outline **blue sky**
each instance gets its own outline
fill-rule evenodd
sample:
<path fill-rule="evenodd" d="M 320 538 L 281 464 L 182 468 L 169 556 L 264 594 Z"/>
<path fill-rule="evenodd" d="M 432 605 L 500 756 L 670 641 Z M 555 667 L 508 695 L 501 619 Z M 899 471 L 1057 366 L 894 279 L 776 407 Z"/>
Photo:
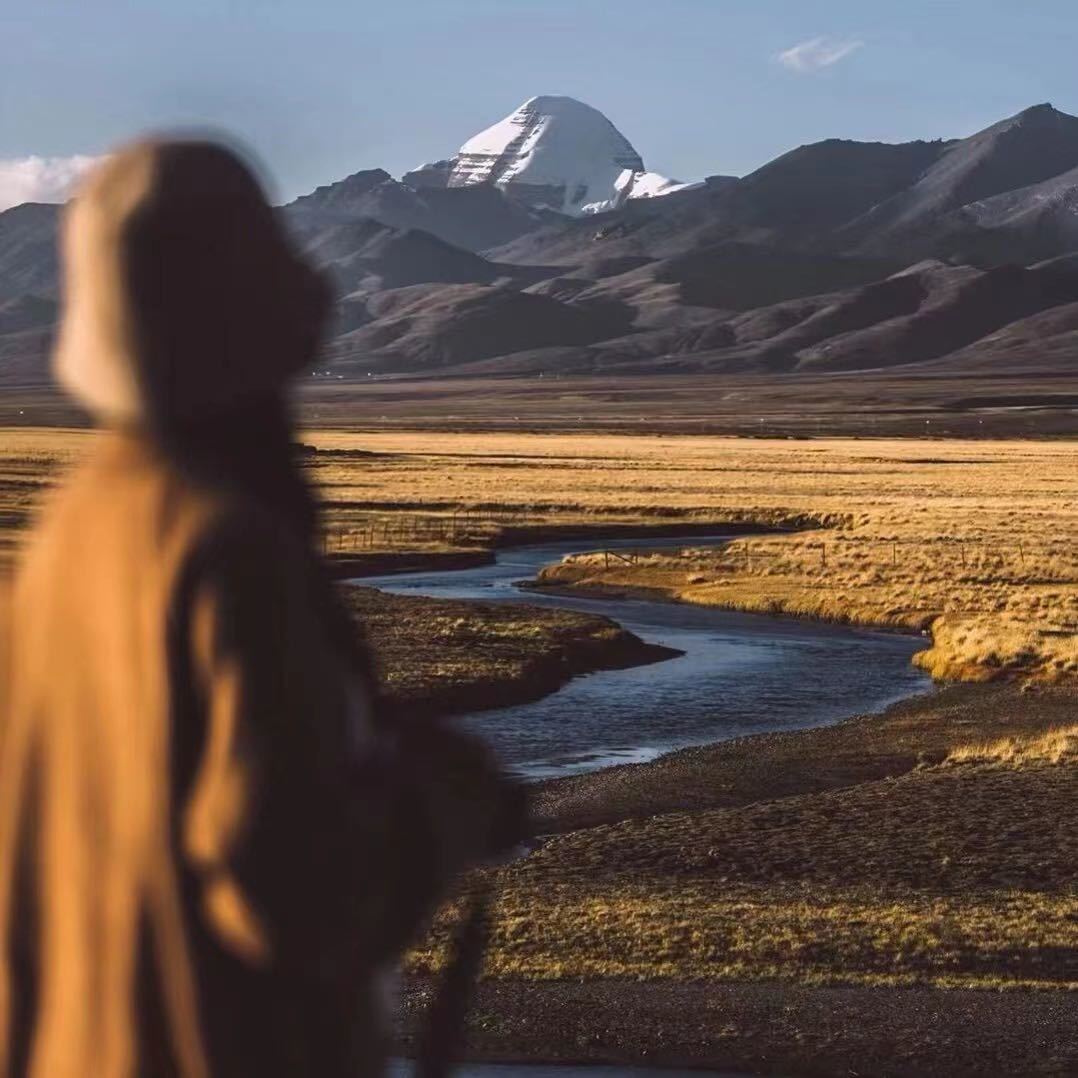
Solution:
<path fill-rule="evenodd" d="M 269 166 L 280 197 L 290 197 L 364 167 L 381 166 L 397 175 L 421 161 L 451 154 L 463 140 L 534 94 L 569 94 L 602 109 L 635 145 L 648 167 L 686 180 L 715 172 L 743 174 L 797 144 L 833 136 L 888 141 L 964 135 L 1042 100 L 1078 114 L 1078 17 L 1074 0 L 859 0 L 264 0 L 4 0 L 5 18 L 0 43 L 0 207 L 27 194 L 56 198 L 78 162 L 147 127 L 211 124 L 229 129 L 255 149 Z"/>

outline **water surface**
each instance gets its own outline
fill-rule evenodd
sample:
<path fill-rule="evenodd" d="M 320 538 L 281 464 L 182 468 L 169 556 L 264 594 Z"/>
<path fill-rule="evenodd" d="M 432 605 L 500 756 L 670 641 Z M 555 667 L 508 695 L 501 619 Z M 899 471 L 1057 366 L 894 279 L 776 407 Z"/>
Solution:
<path fill-rule="evenodd" d="M 710 743 L 747 734 L 817 726 L 880 708 L 931 686 L 929 678 L 910 664 L 912 654 L 926 645 L 920 637 L 664 602 L 557 596 L 521 591 L 516 585 L 569 553 L 598 549 L 647 549 L 712 545 L 728 541 L 729 536 L 562 541 L 499 551 L 494 564 L 470 569 L 412 573 L 357 580 L 390 592 L 454 599 L 533 603 L 608 615 L 645 640 L 681 650 L 685 655 L 662 663 L 583 676 L 537 702 L 476 713 L 458 720 L 489 742 L 508 768 L 527 779 L 587 771 L 612 764 L 648 760 L 675 748 Z"/>

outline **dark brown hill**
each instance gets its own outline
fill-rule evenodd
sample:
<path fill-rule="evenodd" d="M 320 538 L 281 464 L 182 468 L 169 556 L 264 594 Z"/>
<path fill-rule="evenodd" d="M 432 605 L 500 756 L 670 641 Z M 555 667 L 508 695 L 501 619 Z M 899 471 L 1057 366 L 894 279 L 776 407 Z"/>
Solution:
<path fill-rule="evenodd" d="M 334 340 L 329 350 L 330 369 L 337 373 L 362 377 L 371 372 L 443 369 L 474 360 L 557 344 L 585 344 L 612 336 L 623 328 L 616 318 L 567 305 L 551 298 L 507 289 L 480 285 L 454 285 L 433 289 L 404 289 L 401 294 L 386 293 L 373 304 L 374 321 Z"/>
<path fill-rule="evenodd" d="M 301 229 L 358 218 L 370 218 L 397 229 L 420 229 L 456 246 L 475 252 L 506 243 L 547 223 L 554 215 L 532 210 L 508 198 L 496 188 L 482 185 L 444 190 L 431 189 L 415 190 L 395 180 L 381 169 L 360 172 L 301 197 L 286 205 L 283 212 L 295 226 Z"/>
<path fill-rule="evenodd" d="M 331 277 L 339 298 L 320 372 L 338 379 L 474 372 L 503 375 L 599 373 L 613 384 L 623 377 L 697 372 L 788 380 L 847 372 L 887 371 L 888 386 L 905 377 L 941 377 L 953 366 L 956 378 L 1024 379 L 1049 370 L 1064 379 L 1078 373 L 1078 333 L 1073 322 L 1078 290 L 1078 119 L 1041 104 L 961 139 L 888 144 L 831 139 L 791 150 L 742 179 L 718 176 L 667 196 L 630 200 L 614 212 L 575 218 L 531 207 L 488 182 L 460 187 L 414 187 L 373 168 L 319 188 L 279 210 L 299 244 Z M 29 204 L 0 213 L 0 384 L 43 384 L 59 287 L 56 248 L 59 207 Z"/>
<path fill-rule="evenodd" d="M 49 297 L 56 296 L 58 289 L 57 233 L 61 207 L 49 204 L 28 203 L 0 212 L 0 301 L 28 294 Z"/>
<path fill-rule="evenodd" d="M 356 290 L 375 291 L 422 283 L 491 283 L 505 272 L 481 256 L 454 246 L 429 233 L 416 229 L 396 229 L 367 217 L 324 226 L 309 233 L 303 246 L 307 254 L 332 277 L 339 295 L 346 295 Z"/>

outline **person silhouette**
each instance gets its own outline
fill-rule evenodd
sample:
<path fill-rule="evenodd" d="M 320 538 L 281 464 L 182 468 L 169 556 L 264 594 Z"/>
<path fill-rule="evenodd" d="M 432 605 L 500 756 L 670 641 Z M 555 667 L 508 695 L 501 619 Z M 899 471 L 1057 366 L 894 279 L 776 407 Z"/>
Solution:
<path fill-rule="evenodd" d="M 128 1075 L 363 1075 L 380 1073 L 385 1053 L 378 984 L 456 872 L 513 841 L 513 794 L 482 749 L 434 723 L 411 723 L 385 712 L 362 643 L 314 554 L 318 512 L 296 466 L 285 386 L 315 355 L 331 299 L 325 282 L 294 252 L 253 171 L 235 150 L 212 140 L 161 137 L 123 147 L 95 169 L 66 211 L 63 238 L 66 299 L 53 362 L 59 382 L 104 426 L 89 459 L 48 504 L 22 551 L 13 589 L 6 713 L 0 737 L 0 924 L 4 929 L 0 1072 L 47 1078 L 117 1078 Z"/>

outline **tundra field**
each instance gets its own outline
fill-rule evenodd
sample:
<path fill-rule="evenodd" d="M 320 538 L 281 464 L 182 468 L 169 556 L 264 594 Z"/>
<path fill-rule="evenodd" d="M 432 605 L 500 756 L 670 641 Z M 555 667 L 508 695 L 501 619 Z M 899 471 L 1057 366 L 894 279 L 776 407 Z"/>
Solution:
<path fill-rule="evenodd" d="M 371 540 L 362 513 L 390 521 L 399 512 L 397 542 L 415 542 L 405 529 L 427 512 L 450 517 L 446 542 L 496 542 L 544 527 L 616 528 L 737 524 L 793 533 L 743 536 L 723 548 L 621 558 L 600 552 L 576 557 L 544 574 L 543 584 L 656 589 L 678 600 L 886 627 L 930 631 L 933 643 L 921 660 L 931 674 L 981 680 L 1018 672 L 1049 679 L 1078 672 L 1078 443 L 830 440 L 779 441 L 681 437 L 346 434 L 307 435 L 313 447 L 311 471 L 330 505 L 330 548 L 358 549 Z M 473 517 L 476 534 L 457 536 L 452 529 Z M 348 455 L 360 447 L 375 455 L 358 461 Z"/>
<path fill-rule="evenodd" d="M 836 439 L 778 440 L 675 436 L 539 435 L 306 431 L 301 460 L 325 503 L 325 552 L 343 573 L 485 557 L 495 545 L 572 532 L 594 536 L 596 550 L 546 569 L 534 586 L 632 594 L 926 632 L 920 663 L 938 679 L 957 682 L 877 714 L 813 730 L 764 735 L 672 753 L 655 761 L 545 782 L 534 787 L 536 828 L 548 837 L 531 855 L 485 873 L 495 892 L 490 951 L 470 1028 L 471 1052 L 489 1058 L 632 1061 L 715 1067 L 762 1074 L 915 1076 L 1078 1074 L 1078 919 L 1073 812 L 1078 786 L 1078 444 L 1071 442 Z M 652 659 L 608 621 L 561 612 L 380 599 L 367 589 L 352 593 L 352 608 L 380 640 L 392 694 L 429 712 L 473 706 L 489 683 L 497 700 L 528 699 L 575 671 Z M 87 432 L 20 428 L 0 433 L 0 518 L 7 557 L 46 487 L 92 444 Z M 404 1048 L 421 1018 L 457 906 L 450 902 L 410 958 L 401 1036 Z M 647 552 L 648 531 L 718 532 L 743 529 L 725 548 Z M 640 533 L 639 552 L 603 551 L 603 535 Z"/>
<path fill-rule="evenodd" d="M 1078 675 L 1078 443 L 1068 442 L 925 440 L 766 440 L 668 436 L 308 432 L 303 434 L 305 468 L 326 502 L 326 554 L 348 561 L 419 551 L 469 552 L 563 528 L 593 531 L 735 525 L 784 531 L 740 537 L 724 548 L 622 558 L 600 552 L 577 556 L 543 574 L 542 584 L 622 590 L 645 586 L 686 602 L 930 632 L 931 639 L 920 661 L 933 675 L 985 680 L 1019 673 L 1045 679 Z M 92 433 L 22 428 L 0 434 L 0 521 L 7 550 L 42 486 L 86 449 Z"/>

